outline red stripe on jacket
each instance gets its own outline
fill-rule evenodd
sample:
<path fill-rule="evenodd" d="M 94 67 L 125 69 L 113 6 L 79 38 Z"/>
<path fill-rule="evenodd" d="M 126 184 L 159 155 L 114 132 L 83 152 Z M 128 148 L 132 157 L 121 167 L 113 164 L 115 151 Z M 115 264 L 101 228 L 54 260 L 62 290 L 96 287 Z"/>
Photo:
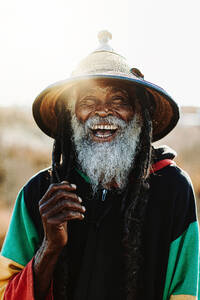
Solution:
<path fill-rule="evenodd" d="M 169 159 L 166 159 L 159 161 L 152 165 L 151 167 L 150 174 L 153 173 L 154 173 L 159 170 L 160 170 L 169 165 L 176 165 L 176 164 L 173 160 Z"/>
<path fill-rule="evenodd" d="M 6 288 L 4 296 L 4 300 L 35 300 L 34 293 L 34 288 L 33 267 L 33 258 L 26 266 L 24 269 L 10 279 Z M 53 292 L 51 287 L 47 296 L 44 300 L 53 300 Z"/>

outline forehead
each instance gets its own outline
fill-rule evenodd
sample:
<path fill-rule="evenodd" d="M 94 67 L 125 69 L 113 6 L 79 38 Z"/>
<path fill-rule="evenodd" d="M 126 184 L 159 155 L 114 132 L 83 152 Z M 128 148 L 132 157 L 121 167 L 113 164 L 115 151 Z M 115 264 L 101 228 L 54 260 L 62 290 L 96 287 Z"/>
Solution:
<path fill-rule="evenodd" d="M 114 94 L 121 94 L 126 97 L 128 98 L 130 95 L 130 90 L 125 85 L 114 83 L 98 81 L 94 81 L 93 83 L 92 81 L 84 84 L 82 84 L 76 87 L 76 100 L 84 97 L 88 95 L 99 96 L 97 95 L 107 94 L 105 95 Z M 131 95 L 132 97 L 134 93 L 134 89 L 132 87 L 131 91 Z"/>
<path fill-rule="evenodd" d="M 94 87 L 89 87 L 82 90 L 78 93 L 78 98 L 81 98 L 88 95 L 94 95 L 98 96 L 99 94 L 103 94 L 107 95 L 112 94 L 122 94 L 127 97 L 129 96 L 128 92 L 124 89 L 118 87 L 110 86 L 103 86 L 105 87 L 99 86 L 92 86 Z"/>

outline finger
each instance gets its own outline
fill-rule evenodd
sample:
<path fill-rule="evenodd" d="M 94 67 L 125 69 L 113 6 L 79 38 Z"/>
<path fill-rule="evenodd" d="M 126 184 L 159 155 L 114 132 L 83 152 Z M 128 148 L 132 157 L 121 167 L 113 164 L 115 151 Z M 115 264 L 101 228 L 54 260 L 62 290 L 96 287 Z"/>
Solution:
<path fill-rule="evenodd" d="M 65 181 L 64 181 L 60 183 L 51 184 L 46 192 L 42 198 L 39 203 L 43 204 L 42 203 L 48 198 L 52 196 L 50 195 L 53 195 L 56 191 L 61 190 L 70 191 L 74 191 L 76 190 L 76 186 L 75 184 L 71 184 Z"/>
<path fill-rule="evenodd" d="M 59 213 L 66 213 L 70 211 L 73 211 L 81 213 L 85 213 L 86 210 L 84 206 L 82 206 L 79 204 L 72 201 L 66 200 L 61 200 L 63 201 L 59 202 L 53 207 L 49 209 L 49 208 L 42 212 L 42 218 L 47 219 L 53 216 L 58 214 Z"/>
<path fill-rule="evenodd" d="M 48 219 L 47 223 L 53 225 L 53 224 L 58 225 L 65 223 L 68 221 L 76 219 L 78 220 L 82 220 L 84 219 L 84 215 L 80 213 L 72 211 L 70 211 L 65 214 L 61 213 Z"/>
<path fill-rule="evenodd" d="M 82 199 L 74 193 L 68 192 L 62 190 L 58 190 L 55 194 L 44 202 L 39 202 L 39 209 L 41 213 L 45 210 L 46 210 L 46 208 L 55 206 L 56 204 L 62 200 L 69 200 L 79 204 L 82 202 Z"/>
<path fill-rule="evenodd" d="M 65 185 L 69 185 L 73 188 L 76 189 L 77 187 L 74 183 L 70 183 L 67 181 L 63 181 L 59 184 Z"/>

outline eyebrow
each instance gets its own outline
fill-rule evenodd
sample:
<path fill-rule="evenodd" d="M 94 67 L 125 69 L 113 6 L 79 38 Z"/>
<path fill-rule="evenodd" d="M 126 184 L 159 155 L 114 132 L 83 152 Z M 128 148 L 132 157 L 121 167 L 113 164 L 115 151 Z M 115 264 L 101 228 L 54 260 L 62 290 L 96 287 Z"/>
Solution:
<path fill-rule="evenodd" d="M 89 88 L 91 89 L 83 90 L 79 91 L 78 96 L 77 98 L 81 99 L 88 96 L 95 96 L 95 89 L 93 88 Z"/>
<path fill-rule="evenodd" d="M 98 99 L 95 95 L 91 93 L 92 94 L 88 93 L 86 95 L 82 95 L 84 96 L 78 98 L 78 101 L 83 101 L 88 99 L 86 98 L 90 98 L 91 100 L 95 99 L 94 100 Z"/>
<path fill-rule="evenodd" d="M 127 91 L 121 88 L 116 87 L 112 87 L 111 90 L 111 92 L 116 92 L 114 93 L 120 92 L 127 97 L 129 97 L 129 95 Z"/>

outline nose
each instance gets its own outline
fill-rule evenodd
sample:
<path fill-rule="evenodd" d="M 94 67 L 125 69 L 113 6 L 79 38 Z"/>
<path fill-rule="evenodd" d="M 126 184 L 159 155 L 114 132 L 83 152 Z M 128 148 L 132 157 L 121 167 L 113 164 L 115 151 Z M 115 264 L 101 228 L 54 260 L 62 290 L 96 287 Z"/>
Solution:
<path fill-rule="evenodd" d="M 107 117 L 108 115 L 112 115 L 112 111 L 109 105 L 105 104 L 102 104 L 97 106 L 95 111 L 95 115 L 97 115 L 101 117 Z"/>

